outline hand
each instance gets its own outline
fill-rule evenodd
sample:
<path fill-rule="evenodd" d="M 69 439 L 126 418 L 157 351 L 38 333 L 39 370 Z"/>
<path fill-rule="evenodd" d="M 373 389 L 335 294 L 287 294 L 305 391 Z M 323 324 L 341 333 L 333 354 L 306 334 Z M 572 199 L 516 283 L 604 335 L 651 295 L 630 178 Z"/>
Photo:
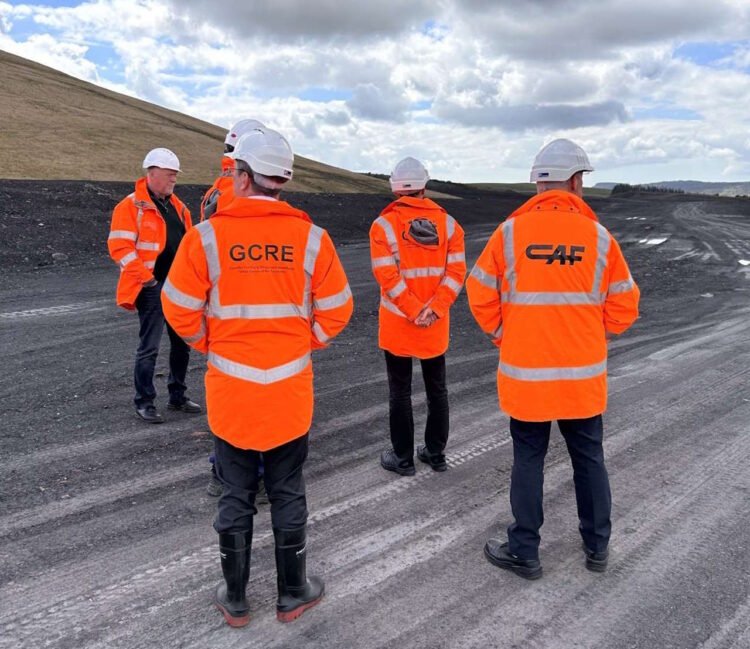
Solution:
<path fill-rule="evenodd" d="M 438 318 L 437 314 L 427 305 L 420 313 L 414 321 L 414 324 L 420 327 L 426 328 L 431 326 Z"/>
<path fill-rule="evenodd" d="M 159 282 L 154 278 L 153 278 L 147 282 L 143 283 L 143 288 L 148 288 L 156 286 Z"/>

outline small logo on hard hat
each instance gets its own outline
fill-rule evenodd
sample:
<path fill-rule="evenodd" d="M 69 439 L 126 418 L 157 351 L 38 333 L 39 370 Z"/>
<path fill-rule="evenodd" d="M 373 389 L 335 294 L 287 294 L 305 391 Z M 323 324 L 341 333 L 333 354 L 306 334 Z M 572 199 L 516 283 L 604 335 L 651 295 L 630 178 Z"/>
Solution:
<path fill-rule="evenodd" d="M 539 178 L 543 177 L 547 177 L 549 176 L 549 172 L 540 172 L 537 174 Z"/>

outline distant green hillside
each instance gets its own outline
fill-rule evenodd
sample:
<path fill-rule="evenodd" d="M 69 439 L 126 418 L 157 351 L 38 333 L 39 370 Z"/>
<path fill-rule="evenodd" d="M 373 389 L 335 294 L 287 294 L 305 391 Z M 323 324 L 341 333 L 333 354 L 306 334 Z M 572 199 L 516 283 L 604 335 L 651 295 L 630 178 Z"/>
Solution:
<path fill-rule="evenodd" d="M 536 186 L 532 183 L 474 183 L 469 185 L 482 190 L 491 191 L 513 191 L 528 194 L 532 194 L 536 192 Z M 608 197 L 610 194 L 610 189 L 606 189 L 594 187 L 584 187 L 584 196 L 599 197 Z"/>

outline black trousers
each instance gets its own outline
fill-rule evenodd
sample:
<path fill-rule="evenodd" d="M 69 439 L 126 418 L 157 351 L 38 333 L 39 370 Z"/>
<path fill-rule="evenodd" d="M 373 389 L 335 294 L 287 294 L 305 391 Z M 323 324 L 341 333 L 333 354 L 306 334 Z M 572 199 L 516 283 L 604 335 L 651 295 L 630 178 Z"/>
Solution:
<path fill-rule="evenodd" d="M 412 358 L 397 356 L 385 350 L 385 355 L 389 387 L 389 412 L 390 434 L 393 448 L 399 458 L 404 459 L 412 458 L 414 454 L 414 424 L 411 399 L 412 385 Z M 443 454 L 449 434 L 449 409 L 446 377 L 445 354 L 431 359 L 420 359 L 427 398 L 428 413 L 425 430 L 425 442 L 428 452 L 432 455 Z"/>
<path fill-rule="evenodd" d="M 565 440 L 572 464 L 580 532 L 586 547 L 595 552 L 602 552 L 607 548 L 611 531 L 611 495 L 608 474 L 605 466 L 602 443 L 603 433 L 602 415 L 589 418 L 572 420 L 559 420 L 558 425 Z M 510 429 L 513 442 L 514 458 L 511 479 L 510 502 L 515 522 L 508 527 L 509 551 L 523 559 L 537 559 L 540 540 L 539 531 L 543 523 L 543 469 L 550 436 L 551 422 L 526 422 L 510 418 Z"/>
<path fill-rule="evenodd" d="M 168 383 L 169 402 L 180 405 L 185 401 L 186 377 L 189 360 L 190 348 L 164 319 L 161 302 L 161 282 L 152 287 L 143 287 L 135 302 L 140 322 L 140 341 L 136 356 L 134 372 L 135 396 L 134 401 L 137 408 L 153 403 L 156 395 L 153 379 L 157 357 L 165 323 L 170 340 L 169 373 Z"/>
<path fill-rule="evenodd" d="M 224 488 L 218 502 L 218 510 L 214 525 L 215 530 L 220 533 L 244 532 L 251 529 L 252 518 L 257 512 L 255 501 L 259 485 L 259 466 L 262 460 L 264 467 L 263 477 L 270 503 L 273 528 L 286 529 L 296 529 L 306 524 L 308 514 L 303 469 L 308 452 L 308 434 L 275 448 L 264 452 L 239 449 L 219 438 L 214 436 L 215 467 L 217 476 Z"/>

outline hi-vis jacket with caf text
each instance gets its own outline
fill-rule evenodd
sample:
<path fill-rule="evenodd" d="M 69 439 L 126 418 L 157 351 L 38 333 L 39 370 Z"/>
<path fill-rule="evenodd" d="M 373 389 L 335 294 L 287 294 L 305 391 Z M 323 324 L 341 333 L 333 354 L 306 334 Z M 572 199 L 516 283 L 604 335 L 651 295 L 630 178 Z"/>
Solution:
<path fill-rule="evenodd" d="M 449 342 L 449 310 L 462 288 L 466 269 L 463 231 L 460 225 L 441 207 L 429 199 L 402 196 L 387 206 L 370 227 L 370 243 L 372 271 L 381 289 L 379 316 L 379 346 L 395 355 L 429 359 L 445 353 Z M 430 222 L 437 232 L 437 244 L 427 245 L 414 240 L 410 233 L 410 225 L 414 219 L 423 219 Z M 428 304 L 439 319 L 429 328 L 419 327 L 412 322 Z"/>
<path fill-rule="evenodd" d="M 347 278 L 328 233 L 313 224 L 307 214 L 281 201 L 259 197 L 239 198 L 185 234 L 162 291 L 162 304 L 166 320 L 187 343 L 208 356 L 206 391 L 209 424 L 213 433 L 237 448 L 264 451 L 275 448 L 308 433 L 313 411 L 313 375 L 310 351 L 323 347 L 347 325 L 354 306 Z"/>
<path fill-rule="evenodd" d="M 148 191 L 147 180 L 144 176 L 135 183 L 135 191 L 118 203 L 113 212 L 108 240 L 109 255 L 120 266 L 120 275 L 116 295 L 117 305 L 130 310 L 135 310 L 135 301 L 144 284 L 152 280 L 156 259 L 165 247 L 167 232 L 166 224 L 158 209 L 153 203 Z M 170 200 L 188 233 L 191 227 L 191 216 L 189 211 L 173 193 Z"/>
<path fill-rule="evenodd" d="M 480 326 L 500 349 L 497 378 L 500 407 L 511 417 L 524 421 L 542 421 L 586 418 L 605 412 L 607 399 L 607 351 L 606 334 L 621 334 L 638 318 L 639 289 L 632 278 L 619 246 L 586 203 L 572 193 L 552 189 L 533 197 L 511 215 L 493 234 L 467 280 L 467 292 L 471 311 Z"/>

